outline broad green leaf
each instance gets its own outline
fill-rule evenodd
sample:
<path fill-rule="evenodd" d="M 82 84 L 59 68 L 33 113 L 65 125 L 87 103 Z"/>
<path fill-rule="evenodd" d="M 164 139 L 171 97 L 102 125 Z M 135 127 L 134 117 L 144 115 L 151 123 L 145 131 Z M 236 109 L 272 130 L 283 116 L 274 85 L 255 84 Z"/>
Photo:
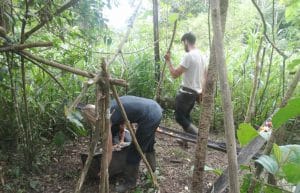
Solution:
<path fill-rule="evenodd" d="M 239 126 L 239 128 L 237 132 L 238 139 L 241 146 L 245 146 L 246 145 L 251 141 L 257 136 L 259 135 L 257 131 L 249 124 L 245 123 L 241 123 Z"/>
<path fill-rule="evenodd" d="M 279 146 L 282 156 L 282 160 L 285 160 L 285 162 L 289 162 L 300 163 L 300 145 L 286 145 L 284 146 Z"/>
<path fill-rule="evenodd" d="M 285 175 L 287 181 L 291 183 L 296 184 L 300 183 L 300 163 L 289 163 L 285 164 L 282 168 L 282 169 Z"/>
<path fill-rule="evenodd" d="M 291 118 L 292 118 L 296 117 L 300 115 L 300 98 L 294 98 L 296 99 L 291 99 L 286 106 L 278 110 L 275 115 L 274 115 L 272 119 L 273 125 L 273 126 L 276 130 L 278 128 L 287 121 Z"/>
<path fill-rule="evenodd" d="M 276 159 L 275 161 L 272 157 L 265 155 L 260 156 L 257 160 L 254 161 L 260 164 L 270 173 L 275 174 L 278 170 L 278 165 L 276 161 Z"/>
<path fill-rule="evenodd" d="M 281 151 L 278 145 L 274 143 L 273 146 L 273 153 L 277 161 L 277 163 L 281 163 L 282 157 Z"/>

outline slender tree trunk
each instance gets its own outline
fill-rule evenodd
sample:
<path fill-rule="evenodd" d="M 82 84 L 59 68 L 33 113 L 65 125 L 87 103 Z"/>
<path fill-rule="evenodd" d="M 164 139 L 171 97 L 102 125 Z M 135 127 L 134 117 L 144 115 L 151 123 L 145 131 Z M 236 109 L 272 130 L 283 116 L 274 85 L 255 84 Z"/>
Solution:
<path fill-rule="evenodd" d="M 239 193 L 238 167 L 237 159 L 236 146 L 235 134 L 233 114 L 233 110 L 231 100 L 231 93 L 227 76 L 227 71 L 225 61 L 225 56 L 223 40 L 223 35 L 221 27 L 221 22 L 220 15 L 219 4 L 217 0 L 211 0 L 212 12 L 212 19 L 214 36 L 215 40 L 213 43 L 215 44 L 216 60 L 218 67 L 222 100 L 222 104 L 224 112 L 224 121 L 226 140 L 226 145 L 228 158 L 229 168 L 229 172 L 230 192 Z"/>
<path fill-rule="evenodd" d="M 199 130 L 196 149 L 195 150 L 195 160 L 194 165 L 192 185 L 191 192 L 194 193 L 200 193 L 204 192 L 204 186 L 205 188 L 204 179 L 204 171 L 207 147 L 209 131 L 210 126 L 213 115 L 214 103 L 214 97 L 216 85 L 217 73 L 217 68 L 215 47 L 212 43 L 210 51 L 210 57 L 207 75 L 206 79 L 206 83 L 205 83 L 203 92 L 202 111 L 200 115 Z M 221 18 L 222 32 L 224 33 L 225 29 L 226 15 L 227 17 L 228 0 L 220 0 L 221 12 Z M 215 41 L 213 37 L 213 42 Z"/>
<path fill-rule="evenodd" d="M 158 0 L 153 0 L 153 24 L 154 42 L 154 50 L 155 68 L 155 78 L 157 82 L 159 81 L 160 77 L 160 61 L 159 44 L 159 30 L 158 13 Z"/>
<path fill-rule="evenodd" d="M 259 77 L 260 65 L 260 54 L 262 46 L 263 38 L 262 36 L 259 41 L 259 46 L 256 55 L 255 64 L 256 64 L 254 76 L 253 85 L 252 89 L 248 106 L 244 122 L 248 123 L 250 122 L 253 115 L 255 111 L 255 101 L 258 88 Z"/>

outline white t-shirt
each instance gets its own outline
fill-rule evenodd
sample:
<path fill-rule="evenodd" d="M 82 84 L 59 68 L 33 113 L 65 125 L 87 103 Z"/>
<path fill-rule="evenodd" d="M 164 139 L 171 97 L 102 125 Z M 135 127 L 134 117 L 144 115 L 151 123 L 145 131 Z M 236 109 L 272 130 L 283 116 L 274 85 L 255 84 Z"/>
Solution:
<path fill-rule="evenodd" d="M 202 91 L 202 84 L 204 76 L 205 66 L 205 60 L 203 56 L 201 56 L 200 51 L 197 49 L 193 49 L 185 54 L 181 61 L 181 66 L 185 68 L 185 72 L 183 73 L 182 86 L 192 89 L 199 93 L 203 92 Z"/>

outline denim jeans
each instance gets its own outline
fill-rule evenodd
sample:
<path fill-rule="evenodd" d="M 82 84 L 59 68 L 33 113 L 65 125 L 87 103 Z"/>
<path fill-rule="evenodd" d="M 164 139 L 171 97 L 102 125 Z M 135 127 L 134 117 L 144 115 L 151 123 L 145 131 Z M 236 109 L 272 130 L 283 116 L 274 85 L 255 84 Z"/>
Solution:
<path fill-rule="evenodd" d="M 191 123 L 191 120 L 190 113 L 193 108 L 198 97 L 198 94 L 192 94 L 179 91 L 176 96 L 175 103 L 175 118 L 176 120 L 184 129 L 189 127 Z"/>

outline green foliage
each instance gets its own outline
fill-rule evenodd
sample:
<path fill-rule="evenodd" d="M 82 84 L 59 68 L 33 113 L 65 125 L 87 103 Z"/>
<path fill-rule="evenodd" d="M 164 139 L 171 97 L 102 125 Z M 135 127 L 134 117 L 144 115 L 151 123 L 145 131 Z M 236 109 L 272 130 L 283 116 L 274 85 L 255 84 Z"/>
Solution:
<path fill-rule="evenodd" d="M 243 124 L 240 124 L 238 130 L 237 129 L 237 134 L 239 142 L 242 145 L 240 146 L 244 146 L 246 145 L 251 141 L 257 136 L 259 135 L 257 131 L 249 124 L 245 123 L 241 123 Z"/>
<path fill-rule="evenodd" d="M 284 178 L 287 182 L 294 184 L 296 184 L 300 183 L 300 177 L 299 173 L 300 165 L 300 145 L 292 145 L 280 146 L 274 145 L 272 154 L 270 156 L 264 155 L 263 155 L 256 160 L 256 162 L 260 164 L 270 173 L 271 173 L 280 178 Z"/>
<path fill-rule="evenodd" d="M 275 115 L 274 115 L 272 119 L 273 125 L 275 129 L 279 128 L 282 124 L 286 122 L 290 119 L 296 117 L 300 115 L 300 98 L 294 98 L 296 99 L 291 99 L 286 106 L 278 110 Z"/>

